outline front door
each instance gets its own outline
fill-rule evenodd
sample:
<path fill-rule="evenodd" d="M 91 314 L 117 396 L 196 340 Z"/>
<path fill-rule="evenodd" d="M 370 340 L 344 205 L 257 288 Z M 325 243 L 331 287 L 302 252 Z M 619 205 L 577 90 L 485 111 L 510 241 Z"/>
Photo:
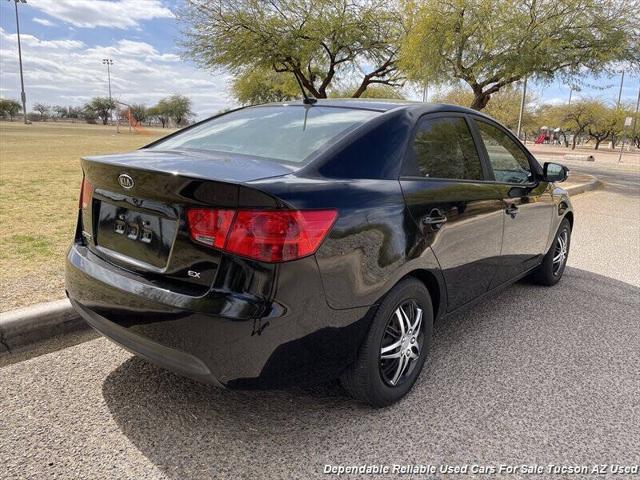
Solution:
<path fill-rule="evenodd" d="M 422 248 L 432 248 L 442 270 L 446 285 L 449 311 L 470 301 L 487 291 L 496 270 L 496 262 L 500 254 L 505 214 L 500 190 L 487 180 L 488 172 L 478 153 L 465 115 L 446 114 L 426 115 L 420 120 L 408 152 L 400 181 L 407 206 L 422 235 Z"/>
<path fill-rule="evenodd" d="M 529 270 L 540 262 L 540 256 L 546 252 L 549 239 L 554 207 L 550 183 L 538 181 L 535 169 L 539 167 L 522 146 L 512 135 L 494 123 L 475 117 L 474 121 L 483 144 L 487 158 L 505 207 L 505 216 L 504 233 L 499 267 L 490 287 L 497 286 Z"/>

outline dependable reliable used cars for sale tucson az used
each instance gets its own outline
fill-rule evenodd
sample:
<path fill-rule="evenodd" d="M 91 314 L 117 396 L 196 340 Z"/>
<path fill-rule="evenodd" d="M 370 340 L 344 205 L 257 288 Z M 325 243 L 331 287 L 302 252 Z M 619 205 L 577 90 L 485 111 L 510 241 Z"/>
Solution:
<path fill-rule="evenodd" d="M 308 101 L 285 104 L 270 104 L 231 111 L 186 128 L 134 152 L 84 158 L 77 233 L 67 256 L 66 290 L 73 306 L 92 327 L 135 354 L 188 377 L 226 387 L 242 389 L 270 388 L 340 378 L 349 394 L 374 406 L 386 406 L 402 398 L 414 384 L 429 352 L 433 322 L 527 275 L 543 285 L 554 285 L 562 276 L 569 251 L 573 214 L 567 193 L 553 183 L 566 180 L 567 168 L 547 162 L 543 168 L 511 132 L 485 115 L 461 107 L 404 102 L 349 100 Z"/>

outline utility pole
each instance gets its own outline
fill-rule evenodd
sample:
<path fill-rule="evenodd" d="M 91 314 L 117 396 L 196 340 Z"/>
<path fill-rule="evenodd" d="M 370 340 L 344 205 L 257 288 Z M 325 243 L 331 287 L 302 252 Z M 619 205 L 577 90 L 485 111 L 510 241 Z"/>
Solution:
<path fill-rule="evenodd" d="M 573 90 L 573 86 L 571 85 L 570 84 L 570 89 L 568 103 L 568 107 L 572 106 L 571 105 L 572 95 Z"/>
<path fill-rule="evenodd" d="M 16 25 L 17 41 L 18 45 L 19 65 L 21 85 L 21 98 L 23 109 L 23 113 L 24 123 L 28 124 L 26 104 L 26 96 L 24 84 L 24 80 L 22 60 L 21 45 L 19 22 L 18 3 L 27 4 L 26 0 L 7 0 L 14 3 L 15 9 Z"/>
<path fill-rule="evenodd" d="M 617 102 L 617 106 L 619 109 L 621 102 L 621 98 L 623 87 L 624 78 L 625 74 L 625 70 L 622 70 L 621 80 L 619 89 L 619 93 Z"/>
<path fill-rule="evenodd" d="M 110 75 L 110 66 L 114 64 L 112 59 L 104 58 L 101 62 L 107 66 L 108 80 L 108 89 L 110 105 L 112 105 L 113 104 L 112 99 L 111 84 Z M 111 123 L 113 123 L 112 118 L 112 110 L 110 107 L 109 112 L 109 118 Z"/>
<path fill-rule="evenodd" d="M 635 112 L 633 129 L 632 138 L 635 138 L 636 131 L 638 124 L 638 114 L 640 106 L 640 87 L 638 91 L 638 96 L 636 104 Z"/>
<path fill-rule="evenodd" d="M 518 139 L 520 139 L 521 129 L 522 125 L 523 115 L 526 99 L 527 81 L 528 79 L 525 75 L 523 86 L 522 96 L 521 100 L 519 116 L 518 121 L 517 131 L 517 135 Z"/>

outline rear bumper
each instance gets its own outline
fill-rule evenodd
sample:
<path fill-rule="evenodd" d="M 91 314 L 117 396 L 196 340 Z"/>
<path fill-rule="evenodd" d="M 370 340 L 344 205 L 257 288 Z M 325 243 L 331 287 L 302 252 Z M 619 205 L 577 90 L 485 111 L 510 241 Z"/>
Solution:
<path fill-rule="evenodd" d="M 93 328 L 135 354 L 168 369 L 203 382 L 234 388 L 271 388 L 336 378 L 352 360 L 369 326 L 369 307 L 334 311 L 326 303 L 315 259 L 311 257 L 279 265 L 273 276 L 272 285 L 250 285 L 242 291 L 234 291 L 228 288 L 211 289 L 206 295 L 196 297 L 173 291 L 106 262 L 81 245 L 73 244 L 68 253 L 66 264 L 66 290 L 74 308 Z M 258 268 L 247 263 L 243 268 Z M 269 292 L 268 297 L 259 292 Z"/>
<path fill-rule="evenodd" d="M 222 386 L 214 376 L 208 367 L 199 359 L 189 354 L 162 345 L 122 327 L 89 309 L 84 307 L 76 301 L 71 300 L 72 306 L 90 326 L 125 349 L 145 359 L 162 367 L 188 377 L 207 383 Z"/>

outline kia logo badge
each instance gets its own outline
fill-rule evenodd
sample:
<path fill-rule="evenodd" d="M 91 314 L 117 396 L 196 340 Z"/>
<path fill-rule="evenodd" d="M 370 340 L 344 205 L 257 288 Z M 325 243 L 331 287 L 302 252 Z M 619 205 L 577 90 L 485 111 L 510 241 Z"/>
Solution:
<path fill-rule="evenodd" d="M 118 181 L 121 186 L 125 189 L 129 189 L 133 188 L 134 184 L 132 177 L 126 174 L 120 174 L 118 177 Z"/>

